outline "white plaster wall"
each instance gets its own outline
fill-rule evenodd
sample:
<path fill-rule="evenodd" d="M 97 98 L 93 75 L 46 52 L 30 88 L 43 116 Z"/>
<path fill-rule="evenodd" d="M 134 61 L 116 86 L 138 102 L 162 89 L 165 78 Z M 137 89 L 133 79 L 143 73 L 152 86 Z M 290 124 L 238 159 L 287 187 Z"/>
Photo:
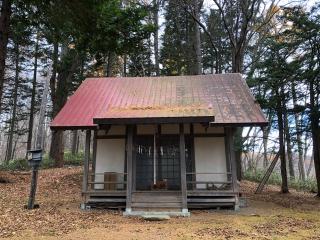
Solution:
<path fill-rule="evenodd" d="M 223 137 L 197 137 L 194 139 L 195 153 L 195 168 L 197 173 L 226 173 L 227 171 L 226 164 L 225 145 Z M 196 174 L 196 181 L 226 181 L 227 179 L 226 174 Z M 206 189 L 206 184 L 197 184 L 197 189 Z"/>
<path fill-rule="evenodd" d="M 122 173 L 124 172 L 125 156 L 125 139 L 97 139 L 96 167 L 95 172 L 96 173 L 115 172 Z M 104 181 L 104 174 L 95 176 L 95 181 L 100 182 Z M 94 189 L 102 189 L 104 188 L 103 184 L 96 184 Z M 119 180 L 122 181 L 123 179 L 123 175 Z M 120 184 L 119 187 L 123 187 Z"/>

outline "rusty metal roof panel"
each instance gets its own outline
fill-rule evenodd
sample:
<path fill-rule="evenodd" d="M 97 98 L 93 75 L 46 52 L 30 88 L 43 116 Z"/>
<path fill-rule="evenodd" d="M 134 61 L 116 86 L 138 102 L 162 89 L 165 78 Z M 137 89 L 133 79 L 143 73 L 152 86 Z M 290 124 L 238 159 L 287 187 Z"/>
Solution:
<path fill-rule="evenodd" d="M 154 123 L 161 120 L 169 122 L 182 120 L 185 122 L 214 120 L 214 124 L 221 125 L 266 125 L 267 121 L 264 116 L 259 106 L 255 101 L 247 85 L 240 74 L 215 74 L 213 75 L 181 76 L 161 77 L 93 78 L 86 79 L 74 94 L 70 97 L 65 105 L 52 122 L 51 128 L 62 128 L 66 129 L 85 128 L 96 127 L 95 123 L 130 123 L 134 120 L 140 123 L 149 122 L 152 118 Z"/>

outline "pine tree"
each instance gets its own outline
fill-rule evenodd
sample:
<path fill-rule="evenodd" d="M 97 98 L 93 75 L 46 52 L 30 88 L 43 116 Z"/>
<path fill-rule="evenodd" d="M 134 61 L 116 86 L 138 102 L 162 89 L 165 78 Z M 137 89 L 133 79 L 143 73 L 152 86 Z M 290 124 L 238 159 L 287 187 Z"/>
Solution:
<path fill-rule="evenodd" d="M 184 9 L 181 5 L 177 4 L 177 1 L 169 0 L 165 6 L 165 26 L 164 33 L 162 37 L 162 47 L 160 53 L 160 62 L 162 65 L 162 75 L 185 75 L 189 73 L 190 65 L 190 59 L 188 53 L 190 49 L 189 31 L 188 31 L 190 19 Z"/>

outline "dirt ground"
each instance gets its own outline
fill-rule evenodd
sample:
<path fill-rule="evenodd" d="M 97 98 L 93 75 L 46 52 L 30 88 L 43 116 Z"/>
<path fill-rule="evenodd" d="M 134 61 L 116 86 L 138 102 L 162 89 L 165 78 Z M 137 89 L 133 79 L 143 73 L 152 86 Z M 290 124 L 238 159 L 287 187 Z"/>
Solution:
<path fill-rule="evenodd" d="M 77 167 L 70 168 L 40 170 L 37 198 L 40 208 L 35 210 L 25 210 L 29 189 L 30 173 L 18 173 L 0 172 L 0 177 L 10 181 L 9 183 L 0 183 L 0 239 L 19 239 L 23 240 L 34 239 L 93 239 L 186 239 L 316 239 L 320 239 L 320 199 L 315 198 L 312 194 L 293 191 L 289 194 L 279 194 L 279 188 L 274 186 L 268 186 L 262 195 L 253 195 L 256 184 L 245 181 L 241 183 L 241 190 L 248 201 L 248 207 L 236 212 L 228 210 L 213 210 L 191 211 L 191 218 L 172 218 L 168 221 L 158 222 L 150 222 L 137 218 L 127 218 L 117 211 L 107 210 L 97 210 L 83 211 L 79 209 L 81 186 L 81 168 Z"/>

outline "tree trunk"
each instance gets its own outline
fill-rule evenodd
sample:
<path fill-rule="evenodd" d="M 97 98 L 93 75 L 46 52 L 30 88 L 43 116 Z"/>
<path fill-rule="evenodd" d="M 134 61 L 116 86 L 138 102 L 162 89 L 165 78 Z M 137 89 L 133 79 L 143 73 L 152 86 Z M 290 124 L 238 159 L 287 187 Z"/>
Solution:
<path fill-rule="evenodd" d="M 263 168 L 267 168 L 269 164 L 268 155 L 268 141 L 270 130 L 271 122 L 272 116 L 271 118 L 271 113 L 269 113 L 269 119 L 268 117 L 269 122 L 269 126 L 262 129 L 263 147 Z"/>
<path fill-rule="evenodd" d="M 319 115 L 319 110 L 316 101 L 315 87 L 314 80 L 310 80 L 310 113 L 311 129 L 313 145 L 313 155 L 315 172 L 317 184 L 317 196 L 320 197 L 320 140 Z"/>
<path fill-rule="evenodd" d="M 106 74 L 107 77 L 112 77 L 113 75 L 113 71 L 114 57 L 115 57 L 113 52 L 109 52 L 108 57 L 107 63 Z"/>
<path fill-rule="evenodd" d="M 147 68 L 146 76 L 151 76 L 153 70 L 152 63 L 151 61 L 148 61 Z M 150 36 L 147 40 L 148 50 L 149 53 L 153 52 L 152 51 L 152 45 L 151 38 Z M 148 54 L 148 58 L 151 59 L 151 54 Z M 143 61 L 141 61 L 141 65 L 143 66 L 144 65 Z"/>
<path fill-rule="evenodd" d="M 127 57 L 126 53 L 123 57 L 123 77 L 126 77 L 127 75 Z"/>
<path fill-rule="evenodd" d="M 158 31 L 159 27 L 159 6 L 158 0 L 153 0 L 153 22 L 155 27 L 154 36 L 154 50 L 155 64 L 155 68 L 156 76 L 158 76 L 160 75 L 159 62 L 159 42 L 158 44 L 159 39 L 159 35 Z"/>
<path fill-rule="evenodd" d="M 7 148 L 6 152 L 5 163 L 7 163 L 12 159 L 13 153 L 13 139 L 15 127 L 16 118 L 17 102 L 18 97 L 19 77 L 19 71 L 20 73 L 19 66 L 19 60 L 20 56 L 19 45 L 15 44 L 14 48 L 15 54 L 15 80 L 13 94 L 12 113 L 8 138 Z"/>
<path fill-rule="evenodd" d="M 243 50 L 236 46 L 232 47 L 232 72 L 235 73 L 240 73 L 242 72 L 243 62 L 244 55 Z"/>
<path fill-rule="evenodd" d="M 56 100 L 56 79 L 58 63 L 59 51 L 59 44 L 57 40 L 56 39 L 53 45 L 53 49 L 52 68 L 52 74 L 50 80 L 50 86 L 51 100 L 53 104 Z M 53 111 L 52 110 L 52 114 L 51 118 L 53 119 L 54 118 L 56 113 Z"/>
<path fill-rule="evenodd" d="M 71 152 L 74 156 L 77 152 L 78 138 L 78 132 L 77 130 L 73 130 L 72 133 L 72 141 L 71 148 Z"/>
<path fill-rule="evenodd" d="M 59 44 L 57 39 L 56 37 L 53 46 L 53 57 L 52 62 L 53 60 L 52 69 L 52 74 L 50 80 L 51 97 L 53 106 L 52 117 L 52 119 L 56 116 L 58 112 L 57 101 L 57 74 L 58 66 L 59 48 Z M 50 149 L 49 154 L 50 159 L 53 159 L 55 167 L 62 167 L 63 165 L 63 149 L 64 145 L 63 138 L 63 132 L 61 131 L 53 131 L 52 133 Z"/>
<path fill-rule="evenodd" d="M 270 112 L 266 115 L 268 115 L 268 120 L 269 124 L 268 126 L 263 128 L 263 150 L 264 148 L 263 155 L 263 167 L 266 168 L 267 168 L 269 164 L 268 163 L 268 156 L 267 152 L 268 144 L 268 138 L 269 136 L 272 123 L 273 115 L 270 110 Z"/>
<path fill-rule="evenodd" d="M 237 130 L 235 136 L 236 141 L 238 144 L 237 143 L 237 148 L 235 153 L 235 157 L 237 164 L 238 162 L 237 166 L 238 180 L 240 181 L 242 177 L 241 176 L 242 172 L 241 167 L 241 163 L 242 159 L 241 159 L 243 147 L 242 141 L 243 142 L 242 138 L 242 134 L 243 128 L 237 128 Z M 233 47 L 232 52 L 232 72 L 235 73 L 240 73 L 242 70 L 242 64 L 241 64 L 243 56 L 241 56 L 237 53 L 237 49 Z"/>
<path fill-rule="evenodd" d="M 312 157 L 311 155 L 309 166 L 308 166 L 306 174 L 307 178 L 309 178 L 312 168 L 313 168 L 314 160 L 313 155 L 314 157 L 314 152 L 312 152 Z"/>
<path fill-rule="evenodd" d="M 281 101 L 279 94 L 277 97 L 277 116 L 278 120 L 279 136 L 279 149 L 281 164 L 281 172 L 282 182 L 281 189 L 282 193 L 287 193 L 289 192 L 288 185 L 287 173 L 286 166 L 286 157 L 284 139 L 284 125 L 283 120 L 282 103 L 282 99 Z"/>
<path fill-rule="evenodd" d="M 44 142 L 45 128 L 44 130 L 45 124 L 45 116 L 47 103 L 47 99 L 49 88 L 49 83 L 48 78 L 45 82 L 45 84 L 43 92 L 39 114 L 39 120 L 36 138 L 36 145 L 35 143 L 36 149 L 43 149 Z"/>
<path fill-rule="evenodd" d="M 69 52 L 71 51 L 66 44 L 62 44 L 61 58 L 66 58 L 72 57 L 72 61 L 60 61 L 65 64 L 60 67 L 57 80 L 55 91 L 55 98 L 53 102 L 53 117 L 55 117 L 65 104 L 67 100 L 69 91 L 68 87 L 72 80 L 74 74 L 77 69 L 80 65 L 80 60 L 78 54 L 73 52 L 73 53 Z M 54 165 L 57 167 L 62 167 L 64 163 L 63 154 L 64 150 L 64 146 L 63 131 L 59 130 L 53 131 L 50 152 L 50 156 L 54 161 Z M 70 56 L 69 54 L 75 54 Z"/>
<path fill-rule="evenodd" d="M 289 171 L 290 179 L 295 179 L 295 175 L 293 159 L 292 152 L 291 143 L 291 139 L 290 132 L 288 124 L 288 117 L 287 112 L 284 107 L 283 113 L 284 121 L 284 127 L 285 139 L 287 147 L 287 153 L 288 161 Z"/>
<path fill-rule="evenodd" d="M 38 36 L 37 36 L 35 48 L 34 61 L 33 77 L 32 86 L 31 100 L 30 107 L 29 121 L 28 130 L 27 147 L 26 151 L 31 150 L 32 146 L 33 127 L 34 120 L 35 102 L 36 91 L 37 79 L 37 72 L 38 62 L 37 64 L 38 58 L 38 51 L 39 45 Z"/>
<path fill-rule="evenodd" d="M 1 114 L 2 104 L 3 100 L 2 102 L 3 89 L 5 78 L 5 62 L 7 54 L 7 49 L 8 39 L 10 24 L 11 9 L 12 1 L 10 0 L 2 0 L 1 12 L 0 19 L 0 112 Z"/>
<path fill-rule="evenodd" d="M 54 160 L 54 166 L 57 167 L 63 167 L 64 163 L 64 153 L 63 148 L 64 150 L 64 144 L 63 131 L 59 130 L 52 132 L 51 146 L 50 149 L 50 158 Z"/>
<path fill-rule="evenodd" d="M 305 181 L 306 177 L 305 172 L 305 167 L 303 155 L 302 138 L 301 122 L 299 119 L 299 114 L 294 112 L 295 126 L 297 138 L 298 151 L 298 155 L 299 161 L 298 159 L 299 178 L 304 181 Z M 296 107 L 298 104 L 296 92 L 294 83 L 291 84 L 292 95 L 294 107 Z"/>
<path fill-rule="evenodd" d="M 265 127 L 263 129 L 263 167 L 266 169 L 268 166 L 268 156 L 267 152 L 268 138 L 268 129 L 269 128 Z"/>
<path fill-rule="evenodd" d="M 193 68 L 193 74 L 198 75 L 202 74 L 202 63 L 201 44 L 201 40 L 200 35 L 201 35 L 199 26 L 198 22 L 200 21 L 200 12 L 203 2 L 203 0 L 193 0 L 193 3 L 194 15 L 196 19 L 194 22 L 194 34 L 193 38 L 194 38 L 193 42 L 193 46 L 195 54 L 195 62 Z"/>

